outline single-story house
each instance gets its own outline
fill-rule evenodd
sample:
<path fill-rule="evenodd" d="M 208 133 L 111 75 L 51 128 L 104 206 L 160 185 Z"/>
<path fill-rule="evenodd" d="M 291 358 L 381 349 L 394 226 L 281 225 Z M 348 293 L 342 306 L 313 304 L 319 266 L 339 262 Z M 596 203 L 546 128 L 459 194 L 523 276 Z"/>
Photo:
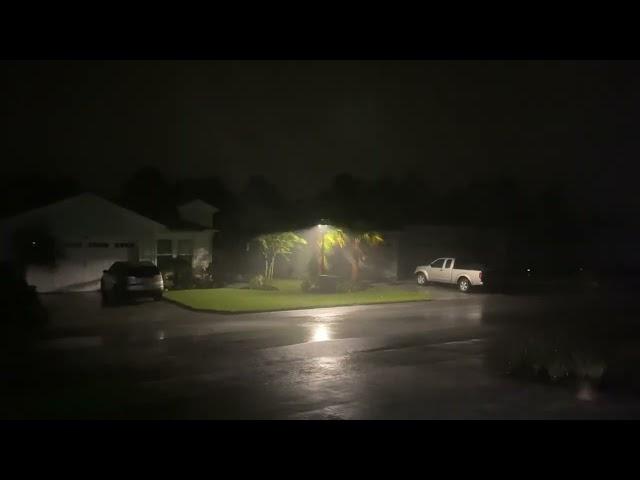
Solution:
<path fill-rule="evenodd" d="M 216 231 L 213 227 L 213 217 L 218 209 L 198 199 L 178 206 L 179 221 L 170 226 L 165 225 L 91 193 L 85 193 L 5 219 L 0 221 L 0 260 L 5 261 L 15 260 L 15 237 L 17 232 L 45 231 L 55 243 L 55 258 L 52 266 L 29 266 L 25 272 L 27 282 L 36 287 L 39 292 L 84 291 L 98 290 L 102 271 L 118 260 L 150 261 L 161 267 L 164 259 L 180 258 L 190 263 L 195 269 L 206 268 L 212 260 L 213 237 Z M 36 237 L 32 243 L 34 249 L 38 247 Z"/>

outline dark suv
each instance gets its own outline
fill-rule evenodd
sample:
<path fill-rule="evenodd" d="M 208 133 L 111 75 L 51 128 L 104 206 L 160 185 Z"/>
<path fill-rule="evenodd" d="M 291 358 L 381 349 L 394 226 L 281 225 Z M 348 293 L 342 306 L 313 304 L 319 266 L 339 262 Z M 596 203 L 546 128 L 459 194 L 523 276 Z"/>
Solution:
<path fill-rule="evenodd" d="M 106 304 L 135 297 L 151 297 L 155 300 L 162 299 L 164 287 L 163 280 L 161 273 L 157 266 L 150 262 L 126 262 L 120 261 L 113 264 L 108 270 L 104 270 L 101 282 L 101 292 L 103 300 Z"/>

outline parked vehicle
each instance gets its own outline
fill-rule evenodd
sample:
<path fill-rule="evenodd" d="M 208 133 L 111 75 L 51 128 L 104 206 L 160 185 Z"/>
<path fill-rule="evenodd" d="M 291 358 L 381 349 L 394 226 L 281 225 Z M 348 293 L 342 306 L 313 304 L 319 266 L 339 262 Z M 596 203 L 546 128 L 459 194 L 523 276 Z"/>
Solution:
<path fill-rule="evenodd" d="M 427 265 L 418 266 L 414 271 L 418 285 L 425 285 L 432 283 L 455 284 L 461 292 L 468 293 L 472 287 L 483 285 L 483 267 L 481 264 L 457 258 L 439 258 Z"/>
<path fill-rule="evenodd" d="M 151 297 L 155 300 L 162 299 L 164 287 L 163 279 L 160 271 L 157 266 L 150 262 L 126 262 L 120 261 L 114 263 L 108 270 L 104 270 L 101 282 L 101 293 L 104 301 L 108 304 L 121 300 L 137 297 Z"/>

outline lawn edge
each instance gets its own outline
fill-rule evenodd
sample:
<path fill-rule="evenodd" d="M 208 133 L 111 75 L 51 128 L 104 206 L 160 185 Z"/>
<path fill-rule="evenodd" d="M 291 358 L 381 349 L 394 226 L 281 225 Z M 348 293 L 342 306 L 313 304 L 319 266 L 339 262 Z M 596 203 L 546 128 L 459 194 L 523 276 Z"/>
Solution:
<path fill-rule="evenodd" d="M 312 310 L 330 308 L 361 306 L 371 306 L 408 303 L 430 302 L 434 299 L 409 300 L 365 303 L 358 303 L 320 306 L 306 307 L 301 307 L 290 309 L 255 310 L 234 311 L 207 309 L 193 307 L 172 299 L 163 296 L 163 300 L 184 309 L 196 312 L 218 314 L 232 316 L 237 315 L 263 313 L 286 312 L 305 310 Z"/>

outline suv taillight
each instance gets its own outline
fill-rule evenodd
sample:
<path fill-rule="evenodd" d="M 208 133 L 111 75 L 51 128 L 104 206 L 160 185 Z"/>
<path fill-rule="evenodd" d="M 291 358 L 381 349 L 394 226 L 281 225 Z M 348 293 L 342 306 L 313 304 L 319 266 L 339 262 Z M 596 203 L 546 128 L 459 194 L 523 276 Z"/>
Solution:
<path fill-rule="evenodd" d="M 483 279 L 483 274 L 482 270 L 479 274 L 479 277 L 482 282 Z"/>

